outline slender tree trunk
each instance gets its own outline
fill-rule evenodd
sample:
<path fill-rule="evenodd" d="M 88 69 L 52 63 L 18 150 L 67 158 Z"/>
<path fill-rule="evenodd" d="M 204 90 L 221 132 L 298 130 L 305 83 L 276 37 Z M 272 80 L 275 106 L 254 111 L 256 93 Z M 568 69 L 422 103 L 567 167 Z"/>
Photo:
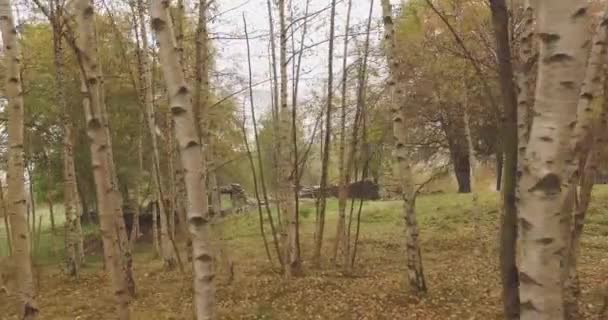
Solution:
<path fill-rule="evenodd" d="M 300 203 L 299 196 L 301 176 L 299 169 L 299 157 L 297 129 L 297 116 L 298 94 L 300 79 L 300 74 L 304 49 L 304 42 L 307 34 L 308 26 L 308 16 L 310 4 L 310 0 L 306 0 L 303 25 L 299 26 L 302 30 L 300 44 L 300 49 L 297 56 L 297 60 L 292 57 L 292 72 L 294 76 L 294 80 L 292 82 L 292 97 L 291 120 L 291 134 L 293 150 L 293 163 L 291 175 L 294 177 L 294 190 L 293 194 L 295 206 L 295 229 L 299 230 L 300 220 Z M 296 50 L 295 45 L 295 26 L 291 26 L 291 33 L 292 49 L 295 55 Z M 290 0 L 290 13 L 291 19 L 290 24 L 294 24 L 293 13 L 293 2 Z M 295 242 L 297 242 L 298 252 L 300 251 L 300 239 L 298 230 Z"/>
<path fill-rule="evenodd" d="M 276 56 L 275 27 L 272 12 L 273 10 L 271 0 L 267 0 L 268 22 L 269 26 L 271 67 L 272 74 L 271 78 L 272 92 L 272 117 L 273 139 L 274 147 L 272 153 L 273 166 L 277 169 L 274 175 L 274 186 L 280 186 L 280 153 L 281 147 L 280 130 L 279 111 L 280 107 L 279 94 L 279 78 L 277 68 L 278 63 Z M 287 232 L 283 224 L 281 212 L 281 201 L 277 201 L 275 201 L 278 214 L 277 217 L 277 223 L 279 231 L 281 234 L 281 244 L 287 244 Z M 262 171 L 260 171 L 264 195 L 268 195 L 266 191 L 264 193 L 265 181 L 262 177 Z M 274 196 L 275 200 L 279 200 L 280 195 L 275 188 Z M 286 263 L 285 259 L 282 263 Z"/>
<path fill-rule="evenodd" d="M 473 249 L 475 256 L 480 256 L 484 248 L 484 243 L 480 226 L 482 222 L 482 213 L 479 206 L 479 192 L 476 188 L 475 179 L 477 160 L 475 156 L 475 152 L 470 125 L 470 113 L 466 88 L 464 88 L 464 100 L 463 105 L 465 137 L 466 137 L 470 168 L 470 182 L 472 197 L 471 215 L 473 226 L 473 231 L 476 242 L 476 244 Z"/>
<path fill-rule="evenodd" d="M 154 100 L 152 88 L 153 85 L 152 72 L 148 51 L 148 33 L 144 22 L 145 18 L 144 14 L 145 8 L 142 0 L 138 0 L 138 13 L 140 24 L 139 26 L 142 44 L 140 55 L 141 66 L 140 69 L 143 70 L 143 78 L 144 82 L 141 86 L 143 93 L 146 115 L 153 151 L 153 164 L 154 188 L 158 202 L 158 206 L 160 218 L 160 244 L 158 247 L 158 239 L 156 233 L 158 232 L 157 223 L 154 229 L 154 238 L 155 248 L 160 248 L 160 253 L 166 268 L 170 269 L 174 268 L 176 263 L 174 251 L 170 241 L 169 229 L 163 187 L 162 174 L 160 164 L 160 155 L 156 131 L 156 124 L 154 108 Z M 159 223 L 155 214 L 153 221 Z"/>
<path fill-rule="evenodd" d="M 28 184 L 29 206 L 31 218 L 31 246 L 33 249 L 32 258 L 37 251 L 36 232 L 36 224 L 37 220 L 35 199 L 34 194 L 33 175 L 31 167 L 27 159 L 25 165 L 28 178 Z"/>
<path fill-rule="evenodd" d="M 346 161 L 345 178 L 346 185 L 350 186 L 351 176 L 354 168 L 354 177 L 356 181 L 358 175 L 357 154 L 359 133 L 359 129 L 362 115 L 361 114 L 362 109 L 361 98 L 361 88 L 364 82 L 364 79 L 362 80 L 364 73 L 361 66 L 359 67 L 357 100 L 353 124 L 353 128 L 351 132 L 351 139 L 348 153 Z M 353 219 L 354 206 L 355 198 L 351 196 L 350 212 L 349 213 L 348 224 L 345 231 L 345 245 L 343 255 L 343 268 L 346 273 L 350 273 L 351 250 L 350 235 L 351 237 L 351 227 Z M 343 201 L 343 206 L 346 207 L 347 199 L 349 195 L 349 189 L 348 187 L 344 189 L 343 194 L 339 194 L 339 201 Z"/>
<path fill-rule="evenodd" d="M 603 136 L 607 128 L 606 107 L 607 103 L 603 103 L 604 107 L 601 116 L 601 120 L 595 125 L 597 132 L 594 144 L 594 149 L 586 158 L 585 163 L 580 165 L 583 173 L 580 180 L 580 187 L 578 204 L 575 208 L 574 213 L 574 223 L 568 251 L 567 275 L 567 279 L 565 285 L 565 318 L 574 320 L 581 317 L 578 306 L 580 294 L 580 286 L 577 269 L 580 249 L 580 244 L 586 216 L 591 200 L 591 194 L 600 162 L 604 153 L 605 143 L 605 139 Z"/>
<path fill-rule="evenodd" d="M 503 198 L 503 213 L 501 219 L 500 253 L 501 275 L 503 291 L 503 308 L 506 319 L 518 319 L 520 314 L 520 300 L 518 290 L 519 282 L 518 271 L 516 263 L 517 219 L 516 194 L 518 162 L 518 103 L 513 80 L 514 79 L 511 61 L 511 50 L 509 40 L 509 17 L 507 8 L 504 0 L 491 0 L 492 19 L 496 38 L 500 81 L 505 112 L 504 136 L 502 140 L 505 159 Z"/>
<path fill-rule="evenodd" d="M 6 108 L 8 115 L 8 139 L 9 145 L 8 168 L 8 210 L 13 238 L 13 258 L 17 266 L 17 291 L 20 302 L 19 309 L 20 319 L 27 320 L 37 319 L 39 311 L 35 299 L 35 291 L 32 266 L 30 241 L 26 215 L 24 168 L 24 106 L 21 73 L 21 54 L 13 17 L 11 2 L 7 0 L 0 0 L 0 30 L 5 51 L 6 65 L 6 79 L 5 90 L 8 100 L 8 104 Z"/>
<path fill-rule="evenodd" d="M 214 138 L 210 130 L 209 109 L 210 98 L 211 94 L 209 76 L 210 71 L 209 42 L 207 27 L 207 0 L 201 0 L 199 3 L 199 11 L 198 22 L 196 32 L 196 45 L 195 64 L 197 67 L 195 71 L 196 89 L 194 94 L 195 108 L 201 136 L 202 142 L 206 151 L 206 158 L 208 170 L 208 181 L 211 203 L 212 215 L 217 215 L 221 213 L 219 186 L 218 187 L 217 175 L 214 163 Z"/>
<path fill-rule="evenodd" d="M 104 112 L 101 74 L 97 60 L 97 54 L 94 6 L 91 0 L 75 0 L 76 18 L 79 35 L 76 40 L 77 52 L 82 72 L 81 76 L 82 82 L 83 105 L 87 122 L 87 131 L 90 141 L 91 155 L 98 202 L 98 210 L 106 264 L 111 278 L 112 287 L 116 300 L 117 314 L 119 319 L 124 320 L 129 319 L 129 288 L 126 277 L 127 271 L 122 260 L 121 243 L 119 239 L 119 219 L 123 219 L 119 206 L 122 202 L 120 195 L 115 188 L 112 158 L 109 151 L 111 145 Z"/>
<path fill-rule="evenodd" d="M 569 144 L 573 129 L 571 125 L 576 119 L 576 108 L 586 64 L 588 36 L 588 3 L 566 2 L 539 2 L 538 13 L 538 29 L 541 40 L 538 77 L 534 110 L 535 114 L 521 179 L 521 192 L 519 224 L 519 234 L 521 241 L 520 278 L 521 320 L 557 320 L 564 319 L 562 266 L 567 249 L 565 229 L 564 224 L 569 224 L 570 217 L 562 216 L 562 201 L 565 197 L 562 185 L 568 182 L 567 171 L 567 161 L 572 157 Z"/>
<path fill-rule="evenodd" d="M 257 175 L 255 171 L 255 167 L 253 159 L 247 138 L 245 126 L 246 119 L 244 115 L 243 120 L 242 130 L 243 136 L 243 140 L 245 144 L 247 154 L 251 169 L 254 186 L 254 195 L 255 193 L 258 208 L 260 231 L 262 238 L 266 254 L 271 265 L 274 269 L 273 259 L 269 247 L 265 232 L 264 223 L 262 204 L 259 192 L 257 179 Z M 276 236 L 277 235 L 273 234 L 275 240 L 274 242 L 277 247 L 277 254 L 280 254 L 280 250 L 277 245 L 278 241 L 276 241 Z M 243 110 L 243 114 L 245 115 L 245 110 Z"/>
<path fill-rule="evenodd" d="M 232 273 L 232 262 L 229 257 L 223 238 L 223 225 L 220 217 L 221 213 L 220 196 L 217 178 L 213 148 L 214 138 L 211 129 L 211 123 L 209 114 L 210 98 L 210 85 L 209 76 L 210 70 L 209 43 L 207 27 L 207 9 L 208 4 L 206 0 L 199 1 L 199 10 L 198 23 L 196 33 L 196 47 L 195 76 L 196 84 L 194 94 L 194 101 L 198 124 L 205 161 L 204 165 L 207 169 L 207 176 L 208 191 L 210 195 L 211 209 L 210 216 L 216 218 L 212 226 L 216 234 L 217 240 L 216 245 L 220 260 L 221 269 L 228 271 L 229 281 L 231 281 Z"/>
<path fill-rule="evenodd" d="M 391 5 L 389 0 L 382 0 L 383 18 L 385 31 L 384 36 L 386 51 L 390 74 L 389 85 L 390 89 L 391 105 L 393 116 L 393 129 L 395 140 L 395 154 L 394 170 L 399 178 L 402 190 L 403 212 L 406 228 L 406 249 L 408 276 L 410 289 L 420 294 L 427 291 L 426 283 L 423 270 L 421 252 L 418 238 L 419 234 L 415 208 L 415 190 L 411 166 L 405 140 L 407 135 L 406 118 L 406 111 L 403 103 L 396 100 L 405 98 L 401 83 L 397 83 L 400 72 L 400 62 L 396 52 L 395 33 Z"/>
<path fill-rule="evenodd" d="M 185 179 L 188 201 L 188 222 L 193 251 L 194 287 L 194 302 L 196 319 L 216 319 L 215 306 L 215 294 L 213 262 L 213 256 L 209 236 L 209 224 L 210 220 L 207 202 L 207 190 L 204 182 L 205 178 L 204 157 L 197 133 L 190 93 L 180 64 L 179 57 L 175 49 L 175 38 L 169 12 L 169 2 L 165 0 L 153 0 L 151 5 L 152 27 L 156 34 L 159 44 L 159 56 L 164 77 L 168 92 L 174 126 L 175 135 L 179 143 L 181 161 L 185 174 Z"/>
<path fill-rule="evenodd" d="M 301 267 L 300 250 L 298 241 L 299 233 L 295 203 L 293 196 L 295 176 L 290 171 L 292 154 L 290 150 L 290 144 L 291 130 L 296 128 L 291 128 L 291 115 L 288 106 L 287 87 L 288 83 L 287 74 L 287 29 L 285 15 L 285 0 L 279 0 L 280 32 L 280 73 L 281 77 L 280 86 L 280 130 L 279 134 L 281 143 L 280 176 L 279 196 L 281 213 L 283 215 L 287 232 L 287 243 L 284 244 L 285 254 L 284 252 L 286 271 L 285 273 L 288 278 L 302 273 Z"/>
<path fill-rule="evenodd" d="M 55 234 L 56 229 L 55 222 L 54 209 L 54 205 L 52 197 L 52 192 L 47 192 L 46 197 L 47 202 L 49 209 L 49 219 L 51 226 L 51 231 L 54 236 Z M 47 155 L 45 150 L 44 156 L 46 161 L 45 160 L 47 167 L 47 182 L 50 186 L 53 183 L 51 173 L 51 167 L 50 162 Z"/>
<path fill-rule="evenodd" d="M 518 176 L 521 175 L 522 166 L 525 159 L 526 150 L 529 138 L 529 134 L 530 112 L 533 105 L 533 93 L 531 89 L 532 79 L 532 68 L 535 62 L 534 45 L 534 9 L 531 4 L 533 0 L 524 0 L 523 15 L 523 29 L 520 42 L 519 57 L 519 69 L 517 72 L 517 105 L 518 157 Z M 516 192 L 519 193 L 519 185 Z"/>
<path fill-rule="evenodd" d="M 75 230 L 76 256 L 78 265 L 82 266 L 85 262 L 84 239 L 84 234 L 82 230 L 82 217 L 85 210 L 83 205 L 83 201 L 80 200 L 80 195 L 75 184 L 73 192 L 73 199 L 75 199 L 74 203 L 76 208 L 75 211 L 76 215 L 75 220 Z M 77 183 L 77 179 L 74 179 L 76 185 Z"/>
<path fill-rule="evenodd" d="M 5 230 L 5 232 L 7 239 L 7 245 L 9 256 L 12 256 L 13 248 L 13 244 L 12 246 L 13 240 L 12 232 L 11 230 L 9 220 L 9 210 L 7 206 L 7 201 L 4 196 L 4 188 L 2 184 L 2 181 L 0 179 L 0 202 L 3 218 Z"/>
<path fill-rule="evenodd" d="M 144 112 L 142 112 L 139 121 L 140 128 L 139 133 L 137 151 L 137 155 L 138 165 L 137 174 L 135 202 L 135 209 L 132 223 L 132 227 L 130 237 L 130 244 L 132 248 L 136 242 L 139 238 L 141 233 L 140 230 L 140 221 L 142 201 L 142 193 L 143 175 L 144 165 L 143 146 L 144 130 L 146 121 L 145 120 Z"/>
<path fill-rule="evenodd" d="M 63 12 L 57 3 L 52 21 L 53 31 L 53 41 L 55 72 L 55 90 L 58 103 L 64 113 L 63 118 L 63 201 L 65 213 L 65 231 L 66 259 L 68 274 L 78 278 L 79 272 L 80 260 L 78 256 L 78 242 L 81 236 L 79 232 L 78 224 L 79 224 L 77 205 L 78 198 L 76 182 L 76 170 L 74 166 L 74 128 L 67 104 L 65 93 L 65 68 L 63 52 L 63 39 L 61 35 L 63 31 L 62 24 L 62 16 Z"/>
<path fill-rule="evenodd" d="M 324 143 L 325 147 L 322 156 L 322 163 L 320 187 L 320 193 L 317 200 L 317 217 L 315 233 L 315 240 L 313 256 L 313 265 L 318 267 L 320 263 L 325 223 L 325 215 L 327 200 L 327 193 L 328 175 L 331 147 L 333 100 L 334 96 L 333 89 L 333 71 L 334 49 L 335 22 L 336 0 L 332 0 L 331 5 L 328 65 L 327 102 L 325 121 L 326 126 L 325 129 Z"/>
<path fill-rule="evenodd" d="M 363 164 L 361 179 L 360 181 L 364 181 L 367 179 L 369 168 L 370 154 L 369 145 L 367 137 L 368 133 L 367 121 L 367 107 L 363 104 L 362 117 L 362 144 L 360 160 Z M 364 200 L 362 197 L 359 201 L 359 205 L 357 215 L 353 247 L 352 254 L 350 260 L 349 270 L 355 269 L 354 268 L 356 260 L 359 240 L 360 233 L 361 218 Z M 375 1 L 372 0 L 370 6 L 370 22 L 372 12 L 371 7 L 372 9 Z M 349 233 L 350 231 L 350 223 L 352 223 L 352 214 L 349 223 Z M 368 33 L 369 35 L 369 28 Z"/>
<path fill-rule="evenodd" d="M 153 245 L 155 249 L 155 252 L 156 256 L 161 256 L 161 247 L 160 242 L 158 222 L 158 218 L 160 213 L 160 208 L 159 210 L 160 203 L 162 200 L 157 197 L 156 196 L 156 201 L 153 206 L 152 211 L 153 216 L 152 217 L 152 225 Z"/>
<path fill-rule="evenodd" d="M 577 121 L 573 134 L 572 140 L 574 164 L 569 164 L 568 176 L 570 176 L 571 187 L 574 194 L 580 179 L 580 188 L 578 205 L 571 205 L 565 200 L 565 209 L 568 216 L 573 215 L 573 228 L 564 229 L 569 235 L 568 252 L 566 256 L 564 271 L 565 291 L 564 295 L 565 303 L 565 319 L 572 320 L 580 318 L 578 306 L 578 299 L 580 295 L 580 290 L 577 273 L 578 258 L 581 235 L 598 165 L 601 160 L 602 152 L 605 147 L 603 135 L 606 129 L 608 103 L 603 101 L 601 111 L 597 112 L 598 107 L 594 107 L 595 97 L 599 95 L 602 89 L 600 85 L 604 84 L 603 93 L 606 98 L 607 89 L 605 68 L 606 50 L 606 44 L 608 40 L 608 4 L 605 4 L 603 15 L 599 22 L 592 40 L 591 50 L 587 64 L 586 72 L 577 106 Z M 599 118 L 593 115 L 600 114 Z M 592 138 L 595 133 L 596 139 Z"/>
<path fill-rule="evenodd" d="M 254 102 L 252 80 L 253 75 L 252 71 L 249 41 L 249 34 L 247 30 L 247 23 L 244 15 L 243 17 L 244 27 L 247 44 L 249 80 L 249 90 L 250 108 L 254 132 L 254 136 L 256 147 L 258 164 L 262 186 L 264 200 L 268 218 L 272 234 L 274 245 L 278 259 L 282 269 L 284 269 L 283 258 L 281 252 L 276 230 L 266 191 L 266 186 L 264 180 L 264 174 L 262 156 L 258 132 Z M 245 119 L 243 119 L 243 131 L 244 139 L 250 161 L 253 176 L 255 192 L 260 216 L 261 230 L 265 245 L 267 247 L 263 226 L 262 210 L 260 201 L 254 164 L 249 149 L 245 128 Z M 268 256 L 272 265 L 272 258 L 267 248 Z"/>
<path fill-rule="evenodd" d="M 108 138 L 106 151 L 111 175 L 111 185 L 113 190 L 112 197 L 113 195 L 112 203 L 116 218 L 115 223 L 115 227 L 117 231 L 117 243 L 121 257 L 122 266 L 127 287 L 128 293 L 131 298 L 135 296 L 135 284 L 132 272 L 132 256 L 124 217 L 123 204 L 123 195 L 121 192 L 114 160 L 110 126 L 109 125 L 109 118 L 105 101 L 105 94 L 103 74 L 101 70 L 101 66 L 96 66 L 99 68 L 97 80 L 99 80 L 99 103 L 100 116 L 105 129 L 105 134 Z M 95 31 L 92 35 L 96 36 Z"/>
<path fill-rule="evenodd" d="M 347 91 L 348 74 L 347 65 L 351 13 L 352 9 L 352 0 L 348 0 L 348 4 L 345 29 L 342 68 L 341 105 L 339 143 L 339 195 L 345 195 L 347 186 L 345 176 L 346 176 L 345 167 L 345 148 L 346 126 Z M 338 216 L 338 220 L 336 224 L 336 233 L 332 256 L 333 263 L 337 262 L 338 252 L 341 244 L 345 245 L 346 236 L 345 221 L 346 201 L 339 201 Z"/>

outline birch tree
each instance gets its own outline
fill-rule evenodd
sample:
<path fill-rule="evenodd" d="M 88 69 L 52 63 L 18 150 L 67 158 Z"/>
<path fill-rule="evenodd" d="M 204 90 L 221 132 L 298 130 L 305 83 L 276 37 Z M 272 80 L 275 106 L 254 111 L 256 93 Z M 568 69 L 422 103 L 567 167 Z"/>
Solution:
<path fill-rule="evenodd" d="M 169 227 L 167 212 L 163 190 L 164 183 L 162 177 L 159 149 L 156 128 L 156 119 L 154 106 L 152 70 L 148 50 L 149 46 L 147 29 L 145 23 L 145 8 L 143 0 L 137 0 L 137 7 L 141 40 L 142 46 L 140 53 L 140 68 L 143 72 L 141 89 L 143 92 L 143 103 L 146 115 L 148 128 L 152 144 L 153 154 L 153 179 L 160 216 L 160 252 L 166 268 L 170 269 L 174 268 L 176 263 L 175 254 L 170 240 Z"/>
<path fill-rule="evenodd" d="M 93 1 L 87 0 L 75 0 L 74 6 L 78 36 L 76 38 L 77 55 L 81 69 L 81 86 L 87 129 L 87 134 L 90 140 L 91 157 L 97 197 L 101 232 L 107 269 L 110 275 L 112 288 L 116 302 L 117 315 L 119 319 L 126 320 L 130 318 L 129 306 L 130 300 L 127 270 L 122 259 L 122 251 L 119 233 L 119 219 L 123 219 L 122 214 L 122 208 L 116 208 L 122 204 L 122 200 L 114 182 L 114 167 L 110 151 L 111 145 L 109 133 L 107 126 L 107 117 L 104 112 L 105 106 L 101 72 L 97 57 L 97 45 L 95 25 L 95 14 Z"/>
<path fill-rule="evenodd" d="M 8 214 L 11 227 L 13 251 L 12 256 L 17 266 L 17 291 L 20 302 L 19 311 L 19 318 L 25 320 L 36 320 L 39 312 L 35 298 L 35 289 L 34 285 L 31 255 L 30 238 L 27 221 L 24 172 L 24 106 L 21 73 L 21 53 L 10 0 L 0 0 L 0 30 L 6 57 L 5 89 L 8 100 L 7 110 L 8 116 L 8 138 L 9 148 L 8 171 Z"/>
<path fill-rule="evenodd" d="M 391 107 L 393 118 L 393 131 L 395 142 L 394 151 L 394 170 L 399 179 L 403 204 L 403 215 L 406 227 L 405 237 L 406 241 L 407 271 L 410 288 L 419 294 L 427 291 L 423 270 L 421 252 L 418 238 L 419 234 L 415 209 L 415 189 L 410 162 L 406 147 L 406 141 L 407 131 L 404 106 L 407 102 L 399 100 L 405 99 L 402 83 L 398 83 L 399 79 L 400 67 L 399 59 L 396 54 L 395 34 L 391 4 L 389 0 L 381 0 L 384 28 L 384 37 L 387 60 L 389 67 L 389 83 Z"/>
<path fill-rule="evenodd" d="M 538 6 L 538 32 L 540 39 L 539 70 L 535 96 L 534 117 L 522 172 L 518 231 L 521 246 L 520 277 L 521 320 L 555 320 L 564 319 L 562 265 L 567 243 L 564 224 L 568 224 L 570 217 L 564 216 L 562 211 L 563 187 L 568 181 L 566 174 L 566 162 L 570 156 L 570 138 L 573 130 L 571 123 L 576 120 L 576 110 L 579 92 L 583 82 L 589 38 L 588 25 L 588 4 L 584 2 L 561 1 L 557 2 L 539 1 Z"/>
<path fill-rule="evenodd" d="M 291 125 L 291 114 L 288 107 L 287 78 L 287 33 L 285 0 L 279 0 L 280 40 L 280 52 L 279 56 L 280 74 L 280 110 L 279 114 L 280 128 L 279 133 L 280 145 L 282 149 L 280 156 L 280 164 L 279 168 L 280 172 L 279 197 L 281 213 L 284 219 L 284 226 L 287 230 L 286 244 L 284 243 L 285 275 L 289 277 L 301 274 L 301 267 L 299 241 L 299 231 L 294 197 L 292 192 L 297 192 L 294 188 L 294 181 L 295 177 L 291 174 L 291 159 L 290 144 L 291 130 L 295 130 Z"/>
<path fill-rule="evenodd" d="M 573 216 L 573 226 L 568 225 L 567 231 L 567 253 L 565 259 L 564 277 L 565 293 L 565 319 L 576 319 L 580 317 L 578 307 L 579 288 L 577 271 L 579 248 L 586 212 L 590 201 L 590 197 L 599 158 L 604 147 L 602 137 L 605 126 L 605 110 L 600 110 L 605 104 L 597 104 L 595 98 L 602 93 L 602 82 L 606 82 L 605 75 L 605 69 L 608 38 L 608 4 L 604 4 L 603 13 L 599 20 L 593 37 L 585 74 L 577 106 L 577 121 L 572 134 L 572 140 L 570 144 L 573 152 L 567 173 L 573 195 L 577 197 L 576 192 L 577 184 L 581 186 L 577 200 L 566 208 L 568 216 Z"/>
<path fill-rule="evenodd" d="M 166 0 L 152 0 L 151 7 L 152 28 L 158 38 L 161 67 L 169 97 L 170 108 L 174 124 L 174 133 L 177 139 L 179 146 L 181 164 L 184 169 L 186 190 L 188 199 L 187 220 L 190 236 L 192 240 L 194 280 L 194 303 L 196 319 L 216 319 L 215 306 L 215 295 L 213 261 L 213 254 L 210 246 L 209 231 L 210 219 L 208 209 L 205 179 L 204 157 L 196 127 L 191 99 L 191 93 L 186 81 L 180 61 L 172 24 L 169 13 L 170 1 Z"/>
<path fill-rule="evenodd" d="M 74 134 L 73 122 L 69 112 L 68 104 L 66 100 L 65 85 L 65 71 L 63 47 L 64 43 L 62 34 L 64 31 L 64 15 L 62 1 L 50 1 L 49 6 L 50 15 L 49 17 L 53 30 L 53 43 L 55 74 L 56 95 L 57 101 L 63 113 L 63 167 L 64 193 L 65 227 L 66 251 L 67 257 L 66 261 L 68 273 L 73 276 L 78 277 L 81 260 L 79 256 L 78 244 L 82 236 L 81 232 L 78 205 L 78 196 L 74 159 L 74 148 L 73 144 Z"/>

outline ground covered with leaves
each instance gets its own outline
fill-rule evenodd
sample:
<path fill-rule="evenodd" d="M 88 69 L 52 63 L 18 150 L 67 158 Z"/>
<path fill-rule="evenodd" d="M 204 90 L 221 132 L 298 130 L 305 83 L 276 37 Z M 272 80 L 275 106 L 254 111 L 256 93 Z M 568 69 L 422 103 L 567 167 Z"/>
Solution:
<path fill-rule="evenodd" d="M 482 236 L 475 236 L 471 220 L 471 195 L 440 194 L 420 197 L 418 204 L 424 265 L 429 293 L 419 298 L 409 292 L 405 276 L 404 230 L 399 201 L 365 203 L 361 221 L 361 235 L 357 260 L 354 271 L 348 275 L 329 262 L 335 228 L 336 202 L 330 202 L 323 265 L 317 269 L 310 266 L 314 212 L 312 203 L 304 204 L 302 211 L 302 241 L 305 275 L 288 282 L 272 269 L 266 257 L 260 236 L 257 213 L 231 217 L 224 222 L 225 243 L 231 258 L 235 264 L 233 281 L 229 284 L 225 270 L 218 270 L 217 302 L 220 319 L 368 319 L 372 320 L 415 319 L 501 319 L 501 295 L 497 248 L 499 212 L 497 208 L 498 193 L 489 193 L 481 195 L 479 207 L 483 215 L 480 228 Z M 41 319 L 78 319 L 83 320 L 113 319 L 112 300 L 99 258 L 92 257 L 79 280 L 68 279 L 54 264 L 41 267 L 39 272 L 40 284 L 39 304 L 42 311 Z M 189 272 L 165 271 L 160 261 L 154 258 L 150 246 L 142 243 L 136 250 L 134 268 L 137 286 L 137 296 L 132 305 L 133 319 L 192 319 L 191 297 L 192 292 Z M 585 230 L 580 267 L 582 290 L 582 308 L 586 319 L 593 319 L 601 307 L 608 266 L 608 188 L 602 187 L 596 191 Z M 0 293 L 0 319 L 16 319 L 13 300 Z"/>

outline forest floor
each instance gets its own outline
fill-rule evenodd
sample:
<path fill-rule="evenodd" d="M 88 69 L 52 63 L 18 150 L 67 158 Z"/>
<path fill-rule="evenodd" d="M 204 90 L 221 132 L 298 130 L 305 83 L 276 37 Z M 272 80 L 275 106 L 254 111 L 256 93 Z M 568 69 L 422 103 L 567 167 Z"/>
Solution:
<path fill-rule="evenodd" d="M 312 202 L 305 202 L 301 209 L 302 225 L 301 239 L 305 275 L 288 282 L 272 271 L 264 252 L 256 212 L 228 218 L 224 223 L 224 238 L 231 258 L 235 264 L 234 281 L 228 285 L 225 272 L 218 270 L 217 302 L 220 319 L 310 319 L 347 320 L 354 319 L 385 320 L 407 319 L 438 320 L 501 319 L 501 296 L 497 248 L 499 214 L 497 208 L 498 194 L 489 192 L 481 195 L 479 206 L 483 216 L 480 236 L 475 236 L 471 223 L 471 195 L 442 194 L 421 196 L 417 202 L 421 232 L 422 254 L 429 293 L 421 298 L 409 293 L 405 275 L 403 223 L 400 212 L 401 203 L 397 201 L 365 203 L 361 219 L 361 232 L 357 261 L 353 273 L 347 275 L 329 262 L 335 232 L 336 202 L 330 201 L 322 268 L 316 269 L 310 266 L 313 227 L 315 212 Z M 59 262 L 41 258 L 38 276 L 40 288 L 38 300 L 42 313 L 40 319 L 63 320 L 71 319 L 88 320 L 112 319 L 112 301 L 99 257 L 91 257 L 79 280 L 71 280 L 58 268 Z M 137 320 L 192 319 L 191 288 L 190 276 L 177 270 L 167 272 L 160 261 L 154 257 L 151 246 L 143 244 L 136 247 L 134 266 L 138 294 L 132 305 L 132 318 Z M 600 186 L 595 192 L 584 235 L 580 270 L 584 319 L 593 319 L 602 305 L 602 296 L 608 273 L 608 187 Z M 0 319 L 16 319 L 14 301 L 0 293 Z M 481 253 L 475 257 L 473 248 L 481 248 Z"/>

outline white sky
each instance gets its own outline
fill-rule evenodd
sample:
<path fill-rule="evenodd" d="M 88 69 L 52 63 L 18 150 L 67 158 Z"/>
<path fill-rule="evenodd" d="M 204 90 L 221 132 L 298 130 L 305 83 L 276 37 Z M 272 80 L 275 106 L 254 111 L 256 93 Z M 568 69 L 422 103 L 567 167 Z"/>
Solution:
<path fill-rule="evenodd" d="M 254 83 L 268 79 L 269 75 L 268 49 L 269 45 L 269 36 L 268 16 L 266 0 L 226 0 L 220 1 L 218 12 L 222 13 L 220 17 L 212 22 L 210 29 L 212 33 L 224 35 L 228 34 L 240 36 L 244 35 L 242 17 L 243 13 L 246 15 L 252 53 L 253 77 Z M 300 100 L 305 101 L 311 96 L 312 92 L 321 93 L 327 83 L 328 47 L 328 42 L 316 46 L 305 53 L 302 63 L 302 80 L 300 88 Z M 245 80 L 247 75 L 246 43 L 244 39 L 234 39 L 230 40 L 216 40 L 214 45 L 219 50 L 217 69 L 225 80 L 225 74 L 237 74 Z M 338 0 L 336 11 L 336 34 L 339 38 L 335 41 L 334 58 L 334 67 L 335 83 L 338 83 L 342 73 L 343 37 L 346 20 L 347 0 Z M 304 44 L 309 45 L 328 39 L 329 35 L 329 22 L 330 10 L 326 10 L 309 21 L 308 34 Z M 351 19 L 351 32 L 363 33 L 369 12 L 370 0 L 353 0 Z M 255 88 L 256 110 L 267 110 L 270 103 L 270 84 L 265 84 Z M 310 0 L 309 14 L 330 6 L 330 0 Z M 292 0 L 296 18 L 303 16 L 307 0 Z M 381 13 L 380 0 L 374 0 L 373 27 L 381 23 Z M 371 37 L 372 41 L 378 41 L 381 30 L 376 28 Z M 299 43 L 301 29 L 296 29 L 296 47 Z M 274 9 L 273 18 L 278 26 L 278 13 Z M 275 27 L 276 43 L 278 47 L 278 28 Z M 362 42 L 364 38 L 361 34 L 357 41 Z M 351 39 L 350 48 L 354 48 L 354 43 Z M 391 0 L 396 4 L 401 0 Z M 243 86 L 234 84 L 237 89 Z M 291 66 L 288 73 L 291 78 Z"/>

